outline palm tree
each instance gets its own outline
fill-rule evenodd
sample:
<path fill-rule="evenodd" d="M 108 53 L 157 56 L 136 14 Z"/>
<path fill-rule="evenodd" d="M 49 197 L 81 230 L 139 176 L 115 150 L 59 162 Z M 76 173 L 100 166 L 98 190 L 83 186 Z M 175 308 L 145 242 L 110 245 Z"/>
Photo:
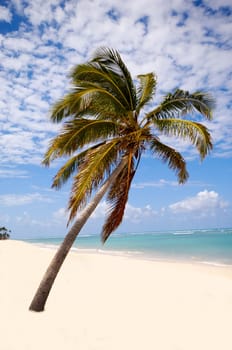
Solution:
<path fill-rule="evenodd" d="M 120 224 L 122 220 L 131 184 L 143 153 L 148 150 L 157 158 L 167 163 L 168 167 L 174 170 L 180 184 L 184 183 L 188 177 L 185 160 L 179 152 L 162 142 L 158 135 L 174 136 L 189 140 L 196 148 L 202 160 L 212 148 L 210 133 L 202 123 L 191 121 L 189 117 L 193 111 L 211 121 L 214 101 L 210 95 L 199 91 L 192 93 L 178 89 L 164 98 L 161 104 L 142 114 L 142 110 L 150 106 L 156 90 L 156 76 L 152 73 L 139 75 L 134 83 L 126 66 L 117 51 L 106 48 L 100 48 L 88 63 L 76 65 L 70 74 L 73 86 L 70 92 L 54 105 L 51 115 L 51 121 L 55 123 L 63 122 L 60 133 L 52 140 L 43 160 L 44 165 L 49 166 L 52 161 L 58 158 L 69 158 L 54 177 L 52 187 L 59 189 L 73 175 L 73 182 L 68 207 L 70 212 L 68 224 L 75 218 L 78 211 L 82 210 L 54 257 L 30 305 L 30 310 L 37 311 L 43 311 L 48 295 L 59 270 L 74 241 L 85 223 L 105 194 L 110 207 L 101 235 L 103 243 Z"/>
<path fill-rule="evenodd" d="M 5 227 L 0 227 L 0 240 L 5 240 L 10 238 L 10 236 L 11 230 L 9 230 Z"/>

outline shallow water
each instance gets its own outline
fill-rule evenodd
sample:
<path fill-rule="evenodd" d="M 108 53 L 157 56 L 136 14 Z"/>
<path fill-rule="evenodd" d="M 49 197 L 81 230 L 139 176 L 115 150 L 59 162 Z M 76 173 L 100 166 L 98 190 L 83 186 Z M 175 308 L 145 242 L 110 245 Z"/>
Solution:
<path fill-rule="evenodd" d="M 232 265 L 232 228 L 225 229 L 191 230 L 161 231 L 157 232 L 136 233 L 118 234 L 112 234 L 106 243 L 102 245 L 99 235 L 79 236 L 74 245 L 74 250 L 81 249 L 87 251 L 109 252 L 112 254 L 135 256 L 148 259 L 161 260 L 174 260 L 192 262 L 198 262 L 215 265 Z M 48 247 L 55 247 L 62 242 L 62 238 L 49 238 L 45 237 L 36 239 L 27 239 L 26 241 Z"/>

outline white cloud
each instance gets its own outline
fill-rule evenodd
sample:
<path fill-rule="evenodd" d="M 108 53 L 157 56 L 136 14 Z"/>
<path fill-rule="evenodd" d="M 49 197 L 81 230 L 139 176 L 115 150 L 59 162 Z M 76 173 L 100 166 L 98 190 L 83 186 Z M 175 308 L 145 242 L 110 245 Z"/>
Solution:
<path fill-rule="evenodd" d="M 0 195 L 0 205 L 12 207 L 10 206 L 18 206 L 27 205 L 31 203 L 38 202 L 48 202 L 48 203 L 52 201 L 49 197 L 42 195 L 39 193 L 30 193 L 22 195 L 12 194 L 8 194 Z"/>
<path fill-rule="evenodd" d="M 22 52 L 30 52 L 35 48 L 35 44 L 28 39 L 30 38 L 18 38 L 9 37 L 4 40 L 4 48 L 6 48 L 8 50 L 12 50 L 16 52 L 18 51 Z"/>
<path fill-rule="evenodd" d="M 0 5 L 0 21 L 4 21 L 10 23 L 12 19 L 12 15 L 9 9 L 5 7 Z"/>
<path fill-rule="evenodd" d="M 109 208 L 107 203 L 105 202 L 107 201 L 103 201 L 101 202 L 100 202 L 95 210 L 91 216 L 91 219 L 95 219 L 104 218 Z"/>
<path fill-rule="evenodd" d="M 163 179 L 158 180 L 160 181 L 150 182 L 144 182 L 136 183 L 132 184 L 132 188 L 141 189 L 143 189 L 147 187 L 157 187 L 172 186 L 179 186 L 179 183 L 176 181 L 170 181 Z"/>
<path fill-rule="evenodd" d="M 229 0 L 204 0 L 204 3 L 209 7 L 211 7 L 215 9 L 219 9 L 221 7 L 231 6 L 231 1 Z"/>
<path fill-rule="evenodd" d="M 43 229 L 49 229 L 49 232 L 53 223 L 51 221 L 41 220 L 34 219 L 27 211 L 25 211 L 20 215 L 16 216 L 15 221 L 15 223 L 18 231 L 19 227 L 21 231 L 22 227 L 30 227 L 34 229 L 35 228 L 40 230 Z M 41 231 L 38 232 L 41 233 Z M 17 236 L 17 233 L 16 234 Z"/>
<path fill-rule="evenodd" d="M 173 204 L 169 205 L 169 209 L 174 213 L 177 214 L 192 213 L 196 213 L 200 215 L 198 216 L 214 215 L 216 211 L 218 211 L 225 208 L 229 205 L 227 202 L 220 198 L 219 194 L 217 192 L 213 191 L 204 190 L 204 191 L 199 192 L 196 196 L 188 198 L 184 200 L 177 202 Z"/>
<path fill-rule="evenodd" d="M 126 206 L 125 214 L 124 219 L 129 221 L 133 223 L 138 223 L 142 222 L 145 218 L 153 218 L 153 217 L 158 215 L 158 212 L 152 209 L 153 208 L 149 205 L 144 206 L 146 207 L 135 207 L 131 205 L 128 203 Z"/>
<path fill-rule="evenodd" d="M 28 178 L 29 176 L 27 171 L 20 170 L 14 169 L 0 169 L 0 178 Z"/>
<path fill-rule="evenodd" d="M 171 181 L 163 179 L 161 179 L 157 181 L 145 182 L 132 183 L 132 188 L 139 189 L 150 188 L 154 187 L 155 188 L 160 188 L 169 186 L 174 187 L 182 186 L 177 182 L 179 181 Z M 208 186 L 210 185 L 199 181 L 189 181 L 184 185 L 187 186 L 196 186 L 200 187 L 204 186 Z"/>
<path fill-rule="evenodd" d="M 54 212 L 53 212 L 52 216 L 55 221 L 58 222 L 63 222 L 61 223 L 67 222 L 68 216 L 67 210 L 64 208 L 59 208 L 59 209 Z"/>
<path fill-rule="evenodd" d="M 128 203 L 127 204 L 125 209 L 124 218 L 123 220 L 126 220 L 135 223 L 141 222 L 144 218 L 152 217 L 158 213 L 152 209 L 150 205 L 148 205 L 144 207 L 135 207 Z M 91 220 L 92 219 L 106 218 L 105 217 L 109 208 L 107 203 L 105 202 L 107 201 L 102 201 L 98 206 L 94 212 L 91 216 Z"/>

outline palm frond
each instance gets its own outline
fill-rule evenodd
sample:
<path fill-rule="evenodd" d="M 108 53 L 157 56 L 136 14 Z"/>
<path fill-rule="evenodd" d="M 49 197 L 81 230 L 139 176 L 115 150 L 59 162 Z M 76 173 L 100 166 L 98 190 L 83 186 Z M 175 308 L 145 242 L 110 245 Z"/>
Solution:
<path fill-rule="evenodd" d="M 79 86 L 80 82 L 88 84 L 97 84 L 99 88 L 101 88 L 107 91 L 116 98 L 120 102 L 122 106 L 128 110 L 131 108 L 128 102 L 128 98 L 125 94 L 125 89 L 124 82 L 120 76 L 113 76 L 112 72 L 108 71 L 103 67 L 95 62 L 79 65 L 74 68 L 71 74 L 73 81 L 74 86 Z"/>
<path fill-rule="evenodd" d="M 105 69 L 108 74 L 113 77 L 114 81 L 122 86 L 123 91 L 126 97 L 129 104 L 129 110 L 135 110 L 136 106 L 136 92 L 131 75 L 128 69 L 122 59 L 118 51 L 113 49 L 105 48 L 99 48 L 95 53 L 93 57 L 92 62 L 97 62 L 101 67 Z"/>
<path fill-rule="evenodd" d="M 68 207 L 70 211 L 69 222 L 74 218 L 78 209 L 85 205 L 88 199 L 91 195 L 94 190 L 102 183 L 106 175 L 109 175 L 114 164 L 116 164 L 118 157 L 118 151 L 117 146 L 118 140 L 113 140 L 109 142 L 88 152 L 87 153 L 85 159 L 79 167 L 79 172 L 74 178 L 71 194 Z"/>
<path fill-rule="evenodd" d="M 61 100 L 56 103 L 53 107 L 50 118 L 52 122 L 57 123 L 61 122 L 65 118 L 74 116 L 75 118 L 79 118 L 89 114 L 95 115 L 99 112 L 97 107 L 101 106 L 105 106 L 104 111 L 105 109 L 106 114 L 108 110 L 111 114 L 113 110 L 114 115 L 121 114 L 125 114 L 126 111 L 124 106 L 120 100 L 113 94 L 108 90 L 101 87 L 96 84 L 92 83 L 87 83 L 79 82 L 79 84 L 72 92 L 68 94 Z"/>
<path fill-rule="evenodd" d="M 153 121 L 156 128 L 164 134 L 168 136 L 174 136 L 179 137 L 185 140 L 188 139 L 197 149 L 202 160 L 205 157 L 213 147 L 212 141 L 211 140 L 211 136 L 208 130 L 205 126 L 200 123 L 195 122 L 187 120 L 179 119 L 165 119 L 161 120 L 155 120 Z"/>
<path fill-rule="evenodd" d="M 64 183 L 66 183 L 73 173 L 76 172 L 79 166 L 85 157 L 87 152 L 87 150 L 80 155 L 81 154 L 79 154 L 72 157 L 61 167 L 53 179 L 52 188 L 60 189 Z"/>
<path fill-rule="evenodd" d="M 196 110 L 198 112 L 209 120 L 213 119 L 212 118 L 212 111 L 215 106 L 215 100 L 210 94 L 199 91 L 191 94 L 187 91 L 177 89 L 172 95 L 171 93 L 166 96 L 164 100 L 159 106 L 146 115 L 148 119 L 161 119 L 178 117 L 192 113 Z"/>
<path fill-rule="evenodd" d="M 51 112 L 50 119 L 52 122 L 57 123 L 61 122 L 63 119 L 68 117 L 76 113 L 75 105 L 77 107 L 78 112 L 80 109 L 80 105 L 79 107 L 80 101 L 80 97 L 78 97 L 76 93 L 70 93 L 65 96 L 53 105 Z"/>
<path fill-rule="evenodd" d="M 52 188 L 60 189 L 64 183 L 66 183 L 73 173 L 78 171 L 79 166 L 84 162 L 88 152 L 97 148 L 100 148 L 105 142 L 100 143 L 89 148 L 70 158 L 59 170 L 53 179 Z"/>
<path fill-rule="evenodd" d="M 152 152 L 154 155 L 159 157 L 163 162 L 168 163 L 168 167 L 176 172 L 178 179 L 179 183 L 181 184 L 187 181 L 187 180 L 189 176 L 186 167 L 186 163 L 184 159 L 181 154 L 174 149 L 166 145 L 161 142 L 156 138 L 153 138 L 150 143 L 150 147 Z"/>
<path fill-rule="evenodd" d="M 65 123 L 61 131 L 51 142 L 43 160 L 43 164 L 47 166 L 55 159 L 66 155 L 70 155 L 87 144 L 94 143 L 98 141 L 110 138 L 116 134 L 117 134 L 117 124 L 111 121 L 105 120 L 89 120 L 84 118 L 82 119 L 75 119 Z"/>
<path fill-rule="evenodd" d="M 155 76 L 154 73 L 147 73 L 149 74 L 139 75 L 137 76 L 140 81 L 140 84 L 137 90 L 137 103 L 136 112 L 139 113 L 141 109 L 142 108 L 149 102 L 150 102 L 154 95 L 157 81 Z"/>
<path fill-rule="evenodd" d="M 100 87 L 96 87 L 95 90 L 92 90 L 91 95 L 87 92 L 86 97 L 87 95 L 88 99 L 86 106 L 91 113 L 92 114 L 96 115 L 100 113 L 101 111 L 102 116 L 108 118 L 109 114 L 113 115 L 114 118 L 117 118 L 122 117 L 127 114 L 127 110 L 123 104 L 118 98 L 118 97 L 113 94 L 108 90 L 104 89 Z"/>
<path fill-rule="evenodd" d="M 122 89 L 122 82 L 115 81 L 115 78 L 105 69 L 98 64 L 94 62 L 89 62 L 91 63 L 82 64 L 75 66 L 72 71 L 70 77 L 71 75 L 74 87 L 79 86 L 80 82 L 90 83 L 94 83 L 110 92 L 120 100 L 124 106 L 128 104 L 126 97 Z"/>
<path fill-rule="evenodd" d="M 133 158 L 129 156 L 127 167 L 124 168 L 118 176 L 113 184 L 112 184 L 107 197 L 107 201 L 110 203 L 111 207 L 109 212 L 101 234 L 102 242 L 105 243 L 105 242 L 113 231 L 117 229 L 117 227 L 121 224 L 123 217 L 127 201 L 128 201 L 128 196 L 132 180 L 134 176 L 135 172 L 133 164 Z"/>

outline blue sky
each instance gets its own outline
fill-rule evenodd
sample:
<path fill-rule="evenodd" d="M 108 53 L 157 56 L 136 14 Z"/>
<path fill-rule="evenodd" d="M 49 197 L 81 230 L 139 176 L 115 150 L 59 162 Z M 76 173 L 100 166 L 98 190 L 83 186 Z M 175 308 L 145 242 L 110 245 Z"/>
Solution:
<path fill-rule="evenodd" d="M 157 95 L 154 104 L 159 103 L 163 95 L 177 87 L 191 91 L 203 89 L 216 96 L 217 104 L 212 122 L 203 121 L 212 133 L 214 149 L 202 164 L 195 151 L 189 144 L 172 139 L 162 139 L 185 155 L 190 175 L 189 181 L 183 186 L 178 185 L 174 174 L 163 164 L 147 155 L 143 159 L 133 183 L 123 223 L 117 232 L 135 232 L 169 229 L 232 227 L 232 117 L 231 113 L 232 69 L 232 11 L 231 0 L 208 0 L 200 1 L 168 0 L 118 1 L 102 0 L 36 0 L 16 0 L 2 1 L 0 7 L 0 217 L 0 225 L 11 229 L 13 238 L 45 236 L 63 236 L 66 231 L 67 214 L 65 210 L 71 184 L 56 192 L 49 187 L 59 164 L 55 164 L 50 168 L 41 167 L 41 161 L 49 141 L 59 131 L 59 126 L 49 123 L 50 106 L 70 88 L 68 74 L 73 66 L 89 59 L 96 48 L 106 46 L 118 49 L 133 76 L 154 71 L 158 77 Z M 106 209 L 106 204 L 103 200 L 81 234 L 96 234 L 100 232 Z"/>

